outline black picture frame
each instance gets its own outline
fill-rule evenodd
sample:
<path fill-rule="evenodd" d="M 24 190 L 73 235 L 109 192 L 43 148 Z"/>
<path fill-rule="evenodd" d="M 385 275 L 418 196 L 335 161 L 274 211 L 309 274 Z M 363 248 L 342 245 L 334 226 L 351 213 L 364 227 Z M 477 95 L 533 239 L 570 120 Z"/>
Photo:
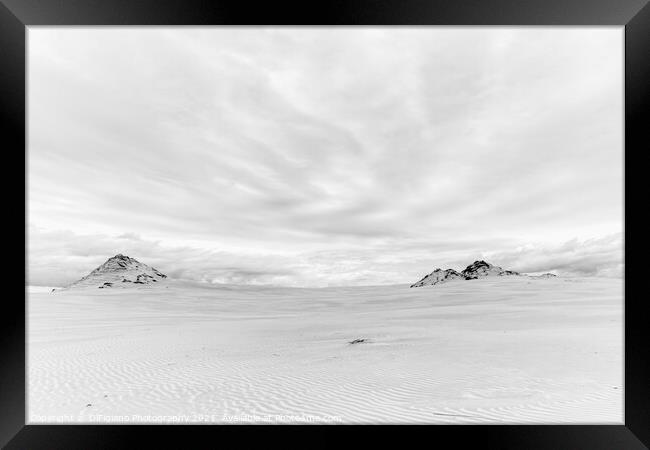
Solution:
<path fill-rule="evenodd" d="M 646 191 L 632 168 L 639 168 L 647 150 L 647 113 L 650 95 L 650 7 L 647 0 L 458 0 L 336 0 L 300 3 L 226 0 L 0 0 L 0 122 L 5 130 L 3 136 L 5 154 L 22 155 L 17 164 L 24 164 L 25 190 L 27 185 L 25 116 L 26 72 L 26 27 L 34 25 L 443 25 L 614 25 L 625 27 L 625 197 Z M 429 443 L 452 439 L 455 447 L 472 444 L 478 448 L 528 449 L 643 449 L 650 445 L 650 362 L 646 322 L 648 317 L 647 294 L 629 295 L 639 278 L 635 273 L 633 279 L 625 278 L 625 417 L 623 425 L 548 425 L 412 426 L 407 431 L 410 440 L 420 438 Z M 125 446 L 136 437 L 145 437 L 149 444 L 180 447 L 203 439 L 210 447 L 221 445 L 226 434 L 237 434 L 245 444 L 254 433 L 268 435 L 278 429 L 296 431 L 296 427 L 164 425 L 25 425 L 25 292 L 8 295 L 4 298 L 0 368 L 0 444 L 9 448 L 27 448 L 31 449 L 110 448 Z M 626 207 L 625 234 L 625 267 L 643 267 L 641 244 L 631 247 L 633 236 L 644 238 L 641 225 L 633 225 Z M 310 444 L 327 442 L 323 427 L 300 427 L 301 432 L 317 432 L 319 438 L 306 441 Z M 385 438 L 403 427 L 372 427 L 372 435 Z M 26 197 L 16 197 L 26 214 Z M 16 192 L 16 184 L 12 183 L 10 192 Z M 647 209 L 641 196 L 640 207 Z M 292 436 L 298 445 L 304 441 Z M 350 429 L 345 426 L 327 429 Z"/>

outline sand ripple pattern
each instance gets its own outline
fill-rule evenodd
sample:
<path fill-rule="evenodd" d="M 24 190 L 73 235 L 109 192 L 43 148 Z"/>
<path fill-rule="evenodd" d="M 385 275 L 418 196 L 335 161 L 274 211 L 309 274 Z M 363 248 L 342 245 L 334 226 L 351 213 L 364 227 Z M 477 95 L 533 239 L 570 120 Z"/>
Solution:
<path fill-rule="evenodd" d="M 90 423 L 117 419 L 140 423 L 181 421 L 196 423 L 269 422 L 418 423 L 621 423 L 623 410 L 622 335 L 622 303 L 616 286 L 571 285 L 571 291 L 563 290 L 560 282 L 551 280 L 536 287 L 513 285 L 530 295 L 517 297 L 513 288 L 485 294 L 489 285 L 470 284 L 470 292 L 440 291 L 414 292 L 396 288 L 365 288 L 356 293 L 340 290 L 256 292 L 171 291 L 163 298 L 131 299 L 120 295 L 34 295 L 29 304 L 28 357 L 28 415 L 31 423 L 75 422 Z M 351 346 L 350 339 L 365 337 L 369 341 Z M 463 300 L 456 304 L 450 300 L 463 294 Z"/>

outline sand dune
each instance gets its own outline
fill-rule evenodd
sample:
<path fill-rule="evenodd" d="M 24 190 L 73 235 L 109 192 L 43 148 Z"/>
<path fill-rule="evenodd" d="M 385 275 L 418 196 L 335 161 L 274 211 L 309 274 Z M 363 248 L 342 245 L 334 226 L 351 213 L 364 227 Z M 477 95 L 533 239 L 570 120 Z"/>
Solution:
<path fill-rule="evenodd" d="M 154 422 L 237 423 L 241 422 L 450 423 L 623 423 L 623 314 L 622 281 L 613 279 L 537 279 L 501 277 L 412 289 L 402 286 L 307 289 L 218 286 L 209 287 L 171 282 L 166 286 L 144 286 L 133 290 L 83 289 L 51 293 L 30 291 L 28 302 L 28 419 L 29 423 Z M 354 338 L 368 341 L 349 345 Z"/>

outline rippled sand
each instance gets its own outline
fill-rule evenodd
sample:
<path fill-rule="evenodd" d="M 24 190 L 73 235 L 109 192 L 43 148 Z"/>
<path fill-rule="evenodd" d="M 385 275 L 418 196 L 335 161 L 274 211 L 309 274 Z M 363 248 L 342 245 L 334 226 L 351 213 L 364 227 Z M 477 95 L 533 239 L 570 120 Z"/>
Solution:
<path fill-rule="evenodd" d="M 83 290 L 28 294 L 28 423 L 83 422 L 155 422 L 238 423 L 242 422 L 445 423 L 623 423 L 623 281 L 614 279 L 535 279 L 512 277 L 469 281 L 413 289 L 403 286 L 308 289 L 245 287 L 205 287 L 180 283 L 129 290 Z M 367 339 L 359 344 L 348 344 L 355 339 Z"/>

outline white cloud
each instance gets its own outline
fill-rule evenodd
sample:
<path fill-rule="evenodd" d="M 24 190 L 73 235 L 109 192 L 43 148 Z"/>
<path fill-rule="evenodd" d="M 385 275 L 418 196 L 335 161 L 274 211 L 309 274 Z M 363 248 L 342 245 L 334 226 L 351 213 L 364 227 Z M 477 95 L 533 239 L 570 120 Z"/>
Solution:
<path fill-rule="evenodd" d="M 582 243 L 622 231 L 622 29 L 606 28 L 285 28 L 33 28 L 29 30 L 28 140 L 28 221 L 39 236 L 29 243 L 31 282 L 50 285 L 88 271 L 128 243 L 134 257 L 153 265 L 160 260 L 188 278 L 293 284 L 318 284 L 405 282 L 435 266 L 471 260 L 475 254 L 507 252 L 530 243 L 549 249 L 576 236 Z M 576 260 L 567 255 L 566 272 L 597 273 L 602 264 L 589 256 L 595 247 L 587 246 Z M 220 255 L 224 263 L 216 265 L 203 262 Z M 62 239 L 65 245 L 50 245 L 48 239 Z"/>
<path fill-rule="evenodd" d="M 622 277 L 624 268 L 623 259 L 623 241 L 621 232 L 600 238 L 581 240 L 575 238 L 560 245 L 550 246 L 528 244 L 512 251 L 489 253 L 484 256 L 519 271 L 530 273 L 547 272 L 551 271 L 561 275 L 570 276 L 593 276 Z"/>

